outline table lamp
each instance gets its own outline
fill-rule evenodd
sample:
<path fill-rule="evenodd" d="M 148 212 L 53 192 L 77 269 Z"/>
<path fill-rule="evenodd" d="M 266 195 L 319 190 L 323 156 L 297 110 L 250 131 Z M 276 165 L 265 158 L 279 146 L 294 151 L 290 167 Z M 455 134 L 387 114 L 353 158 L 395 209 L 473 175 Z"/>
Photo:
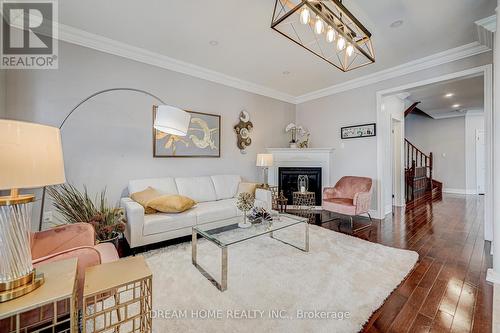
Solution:
<path fill-rule="evenodd" d="M 10 196 L 0 197 L 0 253 L 1 257 L 0 268 L 0 302 L 4 302 L 31 292 L 43 284 L 44 280 L 43 275 L 37 274 L 32 264 L 30 241 L 32 210 L 34 195 L 19 195 L 19 189 L 28 188 L 33 188 L 64 183 L 65 179 L 63 156 L 61 143 L 60 132 L 58 128 L 32 123 L 0 119 L 0 190 L 10 190 Z"/>
<path fill-rule="evenodd" d="M 256 166 L 261 167 L 263 168 L 264 178 L 264 188 L 269 188 L 268 181 L 268 168 L 273 165 L 273 155 L 271 154 L 259 154 L 258 153 L 257 158 Z"/>

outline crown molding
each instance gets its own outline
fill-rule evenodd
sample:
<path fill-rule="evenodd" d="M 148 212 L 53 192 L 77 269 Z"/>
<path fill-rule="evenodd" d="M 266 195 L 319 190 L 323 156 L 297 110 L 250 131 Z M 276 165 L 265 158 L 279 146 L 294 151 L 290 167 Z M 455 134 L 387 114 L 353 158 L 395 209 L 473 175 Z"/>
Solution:
<path fill-rule="evenodd" d="M 189 63 L 172 58 L 134 46 L 105 37 L 87 32 L 83 30 L 59 23 L 59 34 L 58 39 L 62 41 L 96 50 L 128 59 L 188 75 L 260 95 L 283 101 L 290 103 L 295 103 L 295 97 L 291 95 L 266 87 L 230 76 Z"/>
<path fill-rule="evenodd" d="M 494 41 L 494 33 L 496 30 L 496 25 L 497 27 L 496 20 L 497 20 L 496 15 L 492 15 L 492 16 L 479 20 L 475 22 L 477 36 L 480 43 L 489 47 L 493 49 Z"/>
<path fill-rule="evenodd" d="M 491 32 L 496 32 L 497 24 L 497 20 L 496 15 L 491 15 L 491 16 L 475 21 L 476 26 L 480 26 L 487 30 Z"/>
<path fill-rule="evenodd" d="M 486 52 L 492 49 L 477 42 L 468 44 L 444 51 L 384 70 L 379 71 L 375 73 L 367 75 L 306 94 L 299 96 L 295 99 L 295 103 L 298 104 L 324 97 L 331 95 L 366 86 L 408 74 L 427 69 L 432 67 L 462 59 Z"/>
<path fill-rule="evenodd" d="M 268 87 L 243 80 L 212 70 L 134 46 L 66 25 L 58 23 L 58 40 L 96 50 L 106 53 L 199 78 L 234 88 L 294 104 L 298 104 L 323 97 L 369 85 L 404 75 L 490 51 L 490 48 L 477 42 L 475 42 L 441 52 L 400 65 L 322 89 L 299 96 L 294 96 Z M 491 18 L 487 18 L 489 23 Z"/>

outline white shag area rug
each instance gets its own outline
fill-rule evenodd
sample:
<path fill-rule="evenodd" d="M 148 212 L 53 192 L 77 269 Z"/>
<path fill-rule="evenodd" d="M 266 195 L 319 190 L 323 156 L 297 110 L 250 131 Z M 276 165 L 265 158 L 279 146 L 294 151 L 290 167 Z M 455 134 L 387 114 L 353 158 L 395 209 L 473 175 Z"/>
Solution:
<path fill-rule="evenodd" d="M 228 290 L 221 292 L 191 264 L 191 242 L 151 251 L 144 254 L 153 274 L 153 332 L 337 332 L 358 332 L 391 293 L 411 271 L 419 258 L 416 252 L 387 247 L 312 225 L 310 229 L 310 252 L 304 252 L 266 236 L 262 236 L 228 247 Z M 220 278 L 220 249 L 204 239 L 198 241 L 198 262 L 215 277 Z M 302 246 L 304 239 L 304 226 L 300 225 L 274 233 L 278 237 Z"/>

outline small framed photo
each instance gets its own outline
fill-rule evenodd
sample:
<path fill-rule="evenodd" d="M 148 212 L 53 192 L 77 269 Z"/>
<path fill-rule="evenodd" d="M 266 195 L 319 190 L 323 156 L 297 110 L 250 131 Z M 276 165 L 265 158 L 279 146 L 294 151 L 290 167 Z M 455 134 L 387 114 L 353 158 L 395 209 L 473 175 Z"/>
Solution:
<path fill-rule="evenodd" d="M 341 130 L 341 139 L 348 139 L 368 137 L 372 137 L 376 136 L 376 126 L 375 122 L 370 124 L 366 124 L 346 127 L 342 127 Z"/>

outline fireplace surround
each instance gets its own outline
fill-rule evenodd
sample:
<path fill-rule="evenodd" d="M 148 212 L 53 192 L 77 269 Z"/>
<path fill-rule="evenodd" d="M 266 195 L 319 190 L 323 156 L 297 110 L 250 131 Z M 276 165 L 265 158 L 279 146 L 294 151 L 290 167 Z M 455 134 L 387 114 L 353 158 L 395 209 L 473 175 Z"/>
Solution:
<path fill-rule="evenodd" d="M 280 186 L 280 177 L 279 172 L 280 168 L 293 168 L 316 169 L 320 169 L 321 183 L 317 187 L 316 199 L 318 206 L 321 206 L 321 196 L 323 188 L 334 185 L 332 183 L 334 178 L 332 169 L 334 148 L 306 148 L 302 149 L 298 148 L 267 148 L 268 153 L 273 154 L 274 165 L 269 168 L 269 184 L 271 185 Z M 313 180 L 309 179 L 309 187 L 312 189 Z M 291 197 L 289 197 L 288 204 L 292 204 Z M 293 181 L 296 182 L 297 178 Z"/>

